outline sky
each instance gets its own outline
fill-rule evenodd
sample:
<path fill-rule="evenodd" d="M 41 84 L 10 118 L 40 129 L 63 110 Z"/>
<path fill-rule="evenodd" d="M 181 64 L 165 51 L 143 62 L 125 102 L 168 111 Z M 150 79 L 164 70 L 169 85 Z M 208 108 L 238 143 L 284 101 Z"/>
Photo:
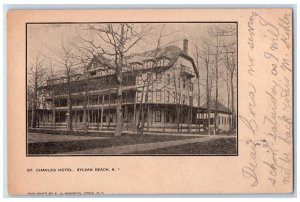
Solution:
<path fill-rule="evenodd" d="M 45 64 L 51 58 L 56 58 L 55 54 L 60 51 L 62 42 L 67 43 L 71 43 L 77 40 L 79 35 L 83 37 L 89 38 L 89 34 L 87 31 L 87 24 L 27 24 L 27 56 L 28 66 L 35 62 L 37 57 L 45 58 Z M 151 23 L 147 26 L 151 26 L 151 30 L 144 39 L 131 49 L 129 53 L 137 53 L 155 49 L 160 31 L 164 25 L 163 32 L 162 44 L 167 44 L 171 42 L 172 45 L 176 45 L 182 49 L 184 39 L 188 39 L 189 43 L 189 55 L 194 57 L 194 46 L 200 42 L 209 38 L 208 30 L 212 27 L 216 26 L 223 27 L 229 24 L 225 23 L 164 23 Z M 225 105 L 227 102 L 227 93 L 225 86 L 224 80 L 220 79 L 220 87 L 219 91 L 220 93 L 219 98 Z M 205 78 L 206 72 L 204 66 L 204 62 L 200 59 L 200 78 L 205 84 Z M 54 71 L 61 71 L 62 67 L 58 64 L 54 64 L 53 67 Z M 103 47 L 105 47 L 105 43 L 99 41 L 99 44 Z M 205 95 L 205 89 L 201 88 L 201 92 Z M 224 68 L 221 63 L 220 69 Z"/>

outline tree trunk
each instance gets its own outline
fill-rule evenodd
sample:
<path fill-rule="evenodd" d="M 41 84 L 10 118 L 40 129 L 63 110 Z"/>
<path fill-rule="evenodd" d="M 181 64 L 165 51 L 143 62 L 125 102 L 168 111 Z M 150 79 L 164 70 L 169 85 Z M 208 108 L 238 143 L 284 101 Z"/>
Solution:
<path fill-rule="evenodd" d="M 53 89 L 52 96 L 52 127 L 54 127 L 54 130 L 56 128 L 55 123 L 56 123 L 55 120 L 56 115 L 55 110 L 55 102 L 54 91 Z"/>
<path fill-rule="evenodd" d="M 38 97 L 38 85 L 37 78 L 38 80 L 37 76 L 38 78 L 37 72 L 37 68 L 36 66 L 35 72 L 35 76 L 34 80 L 35 78 L 34 88 L 33 101 L 33 105 L 32 110 L 33 108 L 32 119 L 32 128 L 36 128 L 38 124 L 37 122 L 38 122 L 37 104 L 38 100 L 37 101 Z"/>
<path fill-rule="evenodd" d="M 145 126 L 145 112 L 149 113 L 148 112 L 147 110 L 146 112 L 146 110 L 148 106 L 148 83 L 147 85 L 145 97 L 145 105 L 142 105 L 142 111 L 141 118 L 142 118 L 141 122 L 140 131 L 140 135 L 143 135 L 144 130 Z"/>
<path fill-rule="evenodd" d="M 231 74 L 231 79 L 230 77 L 231 83 L 231 108 L 232 112 L 231 125 L 231 133 L 233 133 L 233 131 L 235 128 L 235 108 L 234 104 L 235 105 L 234 101 L 235 101 L 234 97 L 234 93 L 233 80 L 233 71 Z"/>
<path fill-rule="evenodd" d="M 67 79 L 68 91 L 67 104 L 68 108 L 67 113 L 68 113 L 67 118 L 68 116 L 67 125 L 67 129 L 71 132 L 73 132 L 72 121 L 72 100 L 71 91 L 70 76 L 69 74 Z"/>
<path fill-rule="evenodd" d="M 88 122 L 87 109 L 88 95 L 86 90 L 84 97 L 83 106 L 83 115 L 84 129 L 84 133 L 86 133 L 87 135 L 88 131 Z"/>
<path fill-rule="evenodd" d="M 34 102 L 36 101 L 33 101 L 32 111 L 31 120 L 31 126 L 32 128 L 36 128 L 37 124 L 37 113 L 36 104 Z"/>
<path fill-rule="evenodd" d="M 216 63 L 216 89 L 215 94 L 216 92 L 215 98 L 216 96 L 215 103 L 215 108 L 214 119 L 215 121 L 214 128 L 215 126 L 214 131 L 214 135 L 216 131 L 217 133 L 219 129 L 219 124 L 218 109 L 218 79 L 219 81 L 218 74 L 218 58 L 217 56 Z"/>
<path fill-rule="evenodd" d="M 208 64 L 206 64 L 206 69 L 207 73 L 206 78 L 207 81 L 206 88 L 207 100 L 206 98 L 207 102 L 206 100 L 207 104 L 207 114 L 208 122 L 207 120 L 208 128 L 208 135 L 210 135 L 210 90 L 209 83 L 208 78 L 209 80 Z"/>
<path fill-rule="evenodd" d="M 69 91 L 68 96 L 68 101 L 67 99 L 68 107 L 68 111 L 67 109 L 68 117 L 69 117 L 68 120 L 68 130 L 71 132 L 73 132 L 72 119 L 72 107 L 71 98 L 71 94 Z"/>
<path fill-rule="evenodd" d="M 198 124 L 198 116 L 197 118 L 199 111 L 199 110 L 201 106 L 201 97 L 200 92 L 201 94 L 200 86 L 201 88 L 200 81 L 200 73 L 199 76 L 197 80 L 198 82 L 198 107 L 196 111 L 197 111 L 196 120 L 196 126 L 199 124 L 198 129 L 199 127 L 199 133 L 200 131 L 200 126 L 201 128 L 200 124 L 201 125 L 199 122 Z M 200 114 L 199 117 L 201 120 Z M 199 68 L 198 69 L 199 71 Z"/>
<path fill-rule="evenodd" d="M 116 71 L 117 89 L 116 109 L 116 125 L 115 136 L 121 136 L 122 129 L 123 123 L 123 117 L 122 100 L 122 72 L 120 67 L 118 67 Z M 121 59 L 120 59 L 121 61 L 123 60 Z"/>
<path fill-rule="evenodd" d="M 100 119 L 100 132 L 102 130 L 103 124 L 103 120 L 104 106 L 104 95 L 103 93 L 102 98 L 101 112 Z"/>
<path fill-rule="evenodd" d="M 133 117 L 133 126 L 135 132 L 136 130 L 136 126 L 135 128 L 136 124 L 136 106 L 137 102 L 136 104 L 137 98 L 137 92 L 135 92 L 134 102 Z"/>
<path fill-rule="evenodd" d="M 137 134 L 140 135 L 141 129 L 141 123 L 143 111 L 143 107 L 144 91 L 144 85 L 142 89 L 142 93 L 141 100 L 139 105 L 138 118 L 136 128 L 137 128 L 136 131 L 137 129 Z"/>

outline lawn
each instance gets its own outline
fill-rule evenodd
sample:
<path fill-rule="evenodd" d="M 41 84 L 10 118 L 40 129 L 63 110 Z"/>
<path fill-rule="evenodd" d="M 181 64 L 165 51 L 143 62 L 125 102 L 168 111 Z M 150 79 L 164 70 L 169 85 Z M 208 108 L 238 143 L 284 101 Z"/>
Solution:
<path fill-rule="evenodd" d="M 187 137 L 182 136 L 162 135 L 144 135 L 140 136 L 136 135 L 125 135 L 117 137 L 113 137 L 106 139 L 98 139 L 80 140 L 60 141 L 42 142 L 28 143 L 28 154 L 55 154 L 68 152 L 79 151 L 98 148 L 103 148 L 135 144 L 159 142 L 175 140 L 183 139 L 196 138 L 191 136 Z"/>
<path fill-rule="evenodd" d="M 184 154 L 191 155 L 236 155 L 237 153 L 236 142 L 236 138 L 223 138 L 221 139 L 213 140 L 205 142 L 194 143 L 168 147 L 164 148 L 157 149 L 132 153 L 135 154 L 160 154 L 160 155 L 164 154 L 169 155 L 167 154 L 175 155 L 173 154 L 186 155 Z"/>

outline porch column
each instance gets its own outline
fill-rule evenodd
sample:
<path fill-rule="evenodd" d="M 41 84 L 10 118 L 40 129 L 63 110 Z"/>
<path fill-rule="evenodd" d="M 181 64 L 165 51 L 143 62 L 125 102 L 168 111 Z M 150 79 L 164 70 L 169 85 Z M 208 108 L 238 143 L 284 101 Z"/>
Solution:
<path fill-rule="evenodd" d="M 102 101 L 101 110 L 100 123 L 100 130 L 102 130 L 103 122 L 103 112 L 104 98 L 104 93 L 102 96 Z"/>

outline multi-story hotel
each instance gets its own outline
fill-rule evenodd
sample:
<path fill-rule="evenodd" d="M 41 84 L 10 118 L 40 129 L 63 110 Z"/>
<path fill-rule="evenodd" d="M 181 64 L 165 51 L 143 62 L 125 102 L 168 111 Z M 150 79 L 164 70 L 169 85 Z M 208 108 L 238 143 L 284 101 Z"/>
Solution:
<path fill-rule="evenodd" d="M 198 86 L 199 73 L 193 59 L 188 53 L 188 41 L 184 40 L 183 45 L 183 49 L 173 45 L 150 51 L 137 54 L 133 54 L 124 59 L 124 65 L 122 75 L 123 81 L 122 94 L 123 122 L 123 131 L 135 131 L 139 124 L 139 120 L 143 119 L 145 131 L 150 131 L 173 132 L 179 131 L 183 132 L 202 131 L 207 127 L 207 108 L 206 104 L 200 105 Z M 93 58 L 84 73 L 72 75 L 71 82 L 67 85 L 67 77 L 60 77 L 48 80 L 46 85 L 40 89 L 44 94 L 43 99 L 45 103 L 44 110 L 40 110 L 39 119 L 39 127 L 57 127 L 66 128 L 68 118 L 71 117 L 74 129 L 82 129 L 84 126 L 84 111 L 86 111 L 89 129 L 96 130 L 114 130 L 116 125 L 116 86 L 115 77 L 113 69 L 113 62 L 99 55 Z M 232 113 L 222 104 L 218 102 L 219 128 L 224 131 L 228 131 L 230 127 Z M 69 107 L 67 92 L 71 90 L 71 97 L 72 115 L 68 115 L 68 105 Z M 211 104 L 211 125 L 214 125 L 214 108 L 215 104 Z"/>

